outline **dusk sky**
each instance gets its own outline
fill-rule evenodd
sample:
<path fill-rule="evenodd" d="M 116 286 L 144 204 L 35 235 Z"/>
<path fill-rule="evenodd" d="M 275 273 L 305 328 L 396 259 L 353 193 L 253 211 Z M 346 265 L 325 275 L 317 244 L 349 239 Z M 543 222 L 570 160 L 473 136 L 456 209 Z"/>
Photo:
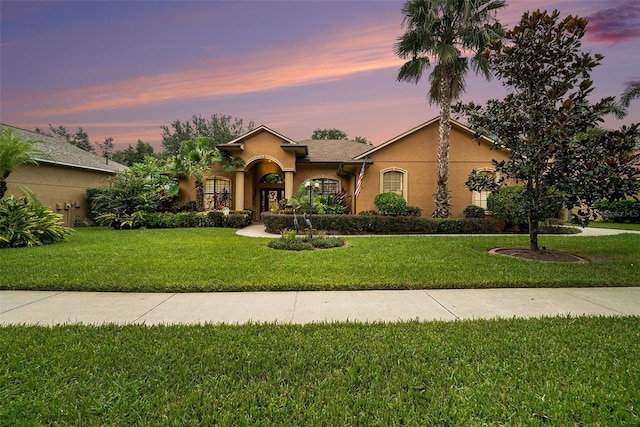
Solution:
<path fill-rule="evenodd" d="M 393 44 L 402 33 L 402 1 L 0 1 L 0 119 L 2 123 L 29 129 L 63 125 L 73 134 L 80 125 L 89 135 L 92 142 L 100 142 L 111 135 L 118 150 L 141 139 L 160 150 L 161 127 L 175 120 L 188 121 L 194 113 L 207 117 L 217 113 L 230 115 L 268 127 L 294 140 L 308 139 L 316 128 L 339 128 L 351 138 L 363 136 L 377 145 L 438 115 L 438 107 L 427 103 L 428 78 L 417 85 L 395 81 L 402 61 L 393 54 Z M 636 0 L 507 0 L 508 6 L 497 16 L 504 25 L 512 27 L 526 10 L 545 9 L 588 18 L 590 22 L 582 49 L 606 56 L 592 75 L 596 88 L 594 101 L 606 96 L 619 96 L 630 82 L 640 81 L 640 1 Z M 499 80 L 487 81 L 470 73 L 462 100 L 482 103 L 490 98 L 502 98 L 505 92 Z M 609 118 L 605 124 L 610 128 L 640 121 L 640 100 L 635 100 L 626 119 Z"/>

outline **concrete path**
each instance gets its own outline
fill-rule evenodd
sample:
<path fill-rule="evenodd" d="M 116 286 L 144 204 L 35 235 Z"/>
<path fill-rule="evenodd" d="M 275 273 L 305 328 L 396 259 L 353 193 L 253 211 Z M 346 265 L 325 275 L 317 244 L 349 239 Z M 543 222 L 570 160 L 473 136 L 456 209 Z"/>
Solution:
<path fill-rule="evenodd" d="M 300 324 L 315 322 L 351 321 L 358 322 L 386 322 L 416 320 L 428 321 L 435 320 L 450 321 L 462 319 L 595 315 L 606 316 L 640 315 L 640 287 L 625 288 L 501 289 L 469 290 L 303 291 L 279 292 L 191 293 L 146 293 L 27 291 L 0 291 L 0 325 L 17 324 L 53 325 L 74 323 L 93 324 L 182 324 L 270 322 Z"/>

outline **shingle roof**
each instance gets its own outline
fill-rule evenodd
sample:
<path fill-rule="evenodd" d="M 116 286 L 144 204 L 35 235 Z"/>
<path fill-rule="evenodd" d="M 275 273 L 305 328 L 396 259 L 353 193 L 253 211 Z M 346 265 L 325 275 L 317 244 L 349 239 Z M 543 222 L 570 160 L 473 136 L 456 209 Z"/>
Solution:
<path fill-rule="evenodd" d="M 41 163 L 47 163 L 65 166 L 99 171 L 112 173 L 126 170 L 127 167 L 118 163 L 111 161 L 107 164 L 104 158 L 95 154 L 85 151 L 57 137 L 52 137 L 12 126 L 0 124 L 0 128 L 7 128 L 13 130 L 21 139 L 29 141 L 35 141 L 34 148 L 42 153 L 35 156 L 36 160 Z"/>
<path fill-rule="evenodd" d="M 348 162 L 353 161 L 355 157 L 371 148 L 370 145 L 348 140 L 314 140 L 310 139 L 298 142 L 301 145 L 306 145 L 308 148 L 308 156 L 298 159 L 299 162 L 321 163 Z"/>

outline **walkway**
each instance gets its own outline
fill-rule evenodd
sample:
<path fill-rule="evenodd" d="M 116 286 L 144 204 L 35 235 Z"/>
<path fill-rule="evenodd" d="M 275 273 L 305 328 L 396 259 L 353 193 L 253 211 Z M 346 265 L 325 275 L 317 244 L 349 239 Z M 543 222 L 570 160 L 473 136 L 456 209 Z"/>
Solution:
<path fill-rule="evenodd" d="M 53 325 L 71 323 L 96 324 L 112 323 L 121 324 L 181 324 L 271 322 L 301 324 L 316 322 L 350 321 L 365 322 L 384 322 L 418 320 L 429 321 L 433 320 L 450 321 L 462 319 L 595 315 L 608 316 L 640 315 L 640 287 L 620 288 L 504 289 L 462 290 L 394 290 L 372 291 L 304 291 L 277 292 L 193 293 L 146 293 L 27 291 L 0 291 L 0 325 L 15 324 Z"/>

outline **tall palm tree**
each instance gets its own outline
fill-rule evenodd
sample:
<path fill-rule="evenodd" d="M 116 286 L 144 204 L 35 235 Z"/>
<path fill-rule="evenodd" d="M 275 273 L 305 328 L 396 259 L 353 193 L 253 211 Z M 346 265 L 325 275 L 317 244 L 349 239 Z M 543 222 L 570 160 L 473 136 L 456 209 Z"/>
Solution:
<path fill-rule="evenodd" d="M 3 127 L 0 131 L 0 199 L 3 198 L 8 188 L 6 180 L 11 173 L 19 166 L 25 164 L 38 164 L 34 156 L 39 152 L 33 148 L 33 141 L 24 141 L 11 129 Z"/>
<path fill-rule="evenodd" d="M 431 58 L 436 62 L 429 77 L 430 83 L 429 102 L 438 104 L 440 109 L 437 184 L 437 191 L 435 195 L 435 210 L 432 216 L 444 218 L 450 216 L 450 196 L 448 188 L 449 162 L 450 115 L 451 104 L 464 90 L 464 80 L 470 64 L 476 73 L 480 73 L 489 78 L 490 74 L 488 60 L 482 54 L 491 41 L 498 40 L 504 36 L 504 30 L 495 17 L 497 10 L 505 6 L 505 0 L 408 0 L 401 10 L 404 16 L 403 24 L 407 29 L 406 33 L 399 38 L 394 47 L 396 53 L 399 57 L 408 61 L 400 68 L 397 80 L 418 83 L 422 77 L 423 71 L 431 66 Z M 472 53 L 469 61 L 463 54 Z"/>
<path fill-rule="evenodd" d="M 204 211 L 204 178 L 206 173 L 210 171 L 212 164 L 221 161 L 220 152 L 215 148 L 208 148 L 209 139 L 202 137 L 193 140 L 185 141 L 181 143 L 178 154 L 168 159 L 167 163 L 169 168 L 176 174 L 193 178 L 195 182 L 196 198 L 196 211 Z"/>

